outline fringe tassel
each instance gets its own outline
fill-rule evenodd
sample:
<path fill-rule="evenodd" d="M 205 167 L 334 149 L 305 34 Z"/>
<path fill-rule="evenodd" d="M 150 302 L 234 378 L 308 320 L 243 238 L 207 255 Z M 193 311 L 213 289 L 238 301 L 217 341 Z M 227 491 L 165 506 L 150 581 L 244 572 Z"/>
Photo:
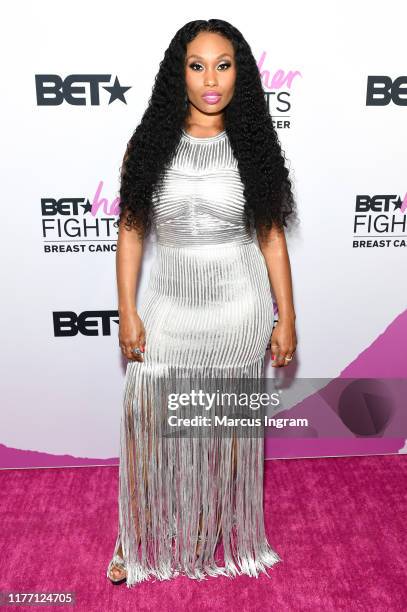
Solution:
<path fill-rule="evenodd" d="M 244 367 L 205 366 L 198 368 L 164 364 L 129 362 L 127 366 L 120 439 L 119 503 L 119 522 L 114 554 L 121 548 L 127 571 L 127 588 L 154 577 L 164 581 L 182 574 L 192 579 L 204 580 L 208 577 L 245 575 L 257 577 L 282 560 L 268 543 L 264 527 L 263 498 L 264 438 L 241 433 L 231 436 L 219 436 L 214 433 L 167 436 L 167 417 L 174 412 L 167 410 L 168 394 L 180 389 L 179 379 L 185 379 L 186 385 L 207 390 L 208 386 L 225 391 L 225 377 L 257 379 L 263 374 L 264 358 Z M 215 558 L 220 540 L 223 544 L 224 566 Z M 216 413 L 208 411 L 208 417 Z M 197 545 L 201 550 L 196 554 Z"/>

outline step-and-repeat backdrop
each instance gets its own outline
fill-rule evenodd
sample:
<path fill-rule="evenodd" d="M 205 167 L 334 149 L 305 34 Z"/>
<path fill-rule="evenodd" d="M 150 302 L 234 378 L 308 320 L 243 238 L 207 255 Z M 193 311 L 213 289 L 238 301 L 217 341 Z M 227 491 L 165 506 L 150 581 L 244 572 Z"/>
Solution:
<path fill-rule="evenodd" d="M 96 465 L 118 463 L 119 429 L 126 362 L 119 349 L 115 261 L 120 167 L 126 144 L 144 112 L 158 67 L 171 38 L 184 23 L 195 19 L 217 17 L 232 22 L 247 39 L 256 58 L 269 108 L 290 167 L 299 211 L 299 224 L 287 234 L 294 285 L 298 346 L 292 365 L 276 371 L 267 360 L 267 381 L 281 400 L 266 438 L 266 458 L 407 453 L 405 411 L 407 360 L 406 262 L 407 232 L 407 67 L 402 3 L 304 3 L 240 5 L 228 0 L 222 4 L 207 1 L 204 12 L 184 1 L 172 5 L 162 2 L 142 7 L 131 2 L 70 4 L 62 7 L 50 1 L 9 5 L 2 40 L 2 238 L 1 467 Z M 155 250 L 154 235 L 147 241 L 138 298 L 142 300 Z"/>

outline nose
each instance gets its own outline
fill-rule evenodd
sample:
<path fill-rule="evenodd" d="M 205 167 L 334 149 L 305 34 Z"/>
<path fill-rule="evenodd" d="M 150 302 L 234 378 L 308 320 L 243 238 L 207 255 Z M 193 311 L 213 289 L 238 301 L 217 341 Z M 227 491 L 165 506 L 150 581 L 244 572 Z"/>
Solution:
<path fill-rule="evenodd" d="M 210 86 L 216 85 L 217 81 L 214 70 L 209 70 L 204 74 L 206 74 L 205 81 L 205 85 Z"/>

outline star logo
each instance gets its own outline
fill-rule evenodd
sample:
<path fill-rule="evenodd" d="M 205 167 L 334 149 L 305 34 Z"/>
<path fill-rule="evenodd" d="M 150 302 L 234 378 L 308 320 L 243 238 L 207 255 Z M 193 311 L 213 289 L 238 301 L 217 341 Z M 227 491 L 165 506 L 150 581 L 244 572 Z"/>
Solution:
<path fill-rule="evenodd" d="M 400 209 L 400 211 L 404 213 L 406 211 L 407 207 L 407 191 L 406 193 L 403 200 L 402 201 L 400 195 L 396 201 L 395 200 L 394 206 L 394 210 Z"/>
<path fill-rule="evenodd" d="M 119 82 L 117 75 L 113 86 L 104 86 L 102 87 L 110 93 L 110 97 L 109 104 L 113 102 L 114 100 L 118 99 L 122 101 L 123 103 L 127 104 L 126 99 L 125 101 L 124 93 L 132 87 L 121 86 Z"/>
<path fill-rule="evenodd" d="M 92 204 L 91 206 L 90 202 L 88 198 L 85 204 L 81 204 L 82 207 L 85 214 L 86 213 L 91 212 L 92 208 Z"/>

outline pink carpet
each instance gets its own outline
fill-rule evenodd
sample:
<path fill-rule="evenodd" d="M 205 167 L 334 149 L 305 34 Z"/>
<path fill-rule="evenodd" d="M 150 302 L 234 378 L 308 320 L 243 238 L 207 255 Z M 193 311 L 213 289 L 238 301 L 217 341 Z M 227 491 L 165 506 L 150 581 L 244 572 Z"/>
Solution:
<path fill-rule="evenodd" d="M 0 591 L 17 591 L 76 592 L 76 606 L 29 606 L 29 610 L 127 611 L 224 610 L 232 611 L 319 612 L 359 611 L 404 612 L 407 607 L 407 463 L 404 455 L 391 455 L 266 461 L 265 504 L 269 541 L 284 560 L 270 570 L 270 577 L 210 578 L 202 583 L 181 576 L 171 581 L 144 582 L 130 590 L 124 585 L 114 586 L 104 577 L 115 539 L 117 520 L 117 466 L 15 470 L 0 471 L 1 524 Z M 23 609 L 18 606 L 1 609 Z"/>

